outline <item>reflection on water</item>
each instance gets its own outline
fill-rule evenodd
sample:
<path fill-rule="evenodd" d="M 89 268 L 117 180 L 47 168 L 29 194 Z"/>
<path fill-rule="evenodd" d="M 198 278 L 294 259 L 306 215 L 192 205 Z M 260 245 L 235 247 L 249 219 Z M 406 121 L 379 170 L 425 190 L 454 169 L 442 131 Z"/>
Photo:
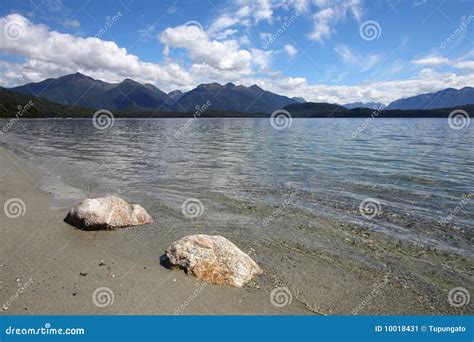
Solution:
<path fill-rule="evenodd" d="M 295 119 L 287 130 L 275 130 L 267 119 L 200 119 L 194 121 L 179 137 L 175 134 L 185 123 L 186 119 L 116 120 L 112 128 L 103 131 L 95 128 L 90 120 L 21 120 L 5 135 L 0 137 L 0 142 L 54 174 L 58 174 L 68 183 L 97 195 L 108 193 L 119 193 L 148 207 L 155 205 L 178 212 L 184 199 L 191 197 L 200 199 L 205 205 L 206 220 L 219 224 L 233 220 L 260 225 L 264 218 L 252 207 L 279 206 L 296 190 L 299 198 L 285 205 L 285 218 L 291 222 L 291 207 L 295 210 L 294 215 L 304 209 L 341 220 L 366 222 L 358 211 L 359 203 L 367 197 L 378 199 L 384 212 L 405 214 L 420 222 L 439 221 L 457 207 L 465 195 L 474 192 L 474 126 L 459 131 L 450 129 L 445 119 L 376 119 L 358 135 L 352 135 L 365 121 L 364 119 Z M 471 232 L 474 219 L 473 200 L 466 203 L 450 222 Z M 410 236 L 422 235 L 422 231 L 405 227 L 396 227 L 380 217 L 372 227 L 395 234 Z M 456 246 L 463 249 L 462 242 L 457 241 Z M 7 121 L 0 121 L 2 127 Z M 452 243 L 447 239 L 444 244 Z"/>

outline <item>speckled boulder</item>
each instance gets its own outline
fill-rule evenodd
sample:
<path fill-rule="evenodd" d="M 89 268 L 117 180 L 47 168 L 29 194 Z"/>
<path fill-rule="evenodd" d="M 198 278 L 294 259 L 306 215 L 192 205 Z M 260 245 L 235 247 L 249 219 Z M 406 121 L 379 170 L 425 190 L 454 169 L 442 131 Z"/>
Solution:
<path fill-rule="evenodd" d="M 242 251 L 234 244 L 222 236 L 214 235 L 215 236 L 198 234 L 187 236 L 173 243 L 166 251 L 166 257 L 172 266 L 178 266 L 183 269 L 189 274 L 193 275 L 202 280 L 211 283 L 233 285 L 231 286 L 241 287 L 249 281 L 256 275 L 261 274 L 263 271 L 247 254 Z"/>
<path fill-rule="evenodd" d="M 152 218 L 144 208 L 137 204 L 129 204 L 122 199 L 116 196 L 105 197 L 92 199 L 87 199 L 70 209 L 64 221 L 78 228 L 86 230 L 108 230 L 151 223 L 154 222 Z"/>

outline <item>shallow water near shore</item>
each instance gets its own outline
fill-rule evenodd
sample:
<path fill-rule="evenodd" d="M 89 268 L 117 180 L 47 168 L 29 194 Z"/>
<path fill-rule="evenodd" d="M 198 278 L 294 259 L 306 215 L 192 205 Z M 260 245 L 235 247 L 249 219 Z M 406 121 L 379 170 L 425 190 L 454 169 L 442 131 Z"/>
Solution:
<path fill-rule="evenodd" d="M 0 138 L 0 144 L 44 172 L 38 186 L 44 191 L 56 193 L 55 209 L 63 210 L 80 197 L 116 194 L 131 202 L 142 204 L 155 217 L 156 224 L 121 231 L 112 237 L 106 232 L 96 233 L 103 248 L 122 249 L 135 256 L 135 249 L 158 258 L 171 242 L 191 233 L 218 234 L 227 237 L 255 259 L 266 271 L 250 285 L 251 289 L 270 292 L 274 287 L 283 286 L 289 288 L 295 301 L 310 312 L 349 314 L 363 302 L 371 288 L 383 284 L 386 293 L 359 310 L 363 313 L 415 313 L 464 312 L 465 308 L 455 309 L 446 302 L 446 291 L 455 286 L 471 287 L 474 226 L 474 177 L 474 127 L 452 130 L 445 119 L 377 119 L 367 126 L 364 119 L 293 119 L 291 126 L 284 130 L 275 130 L 267 119 L 197 119 L 177 136 L 187 119 L 164 119 L 138 120 L 114 120 L 113 126 L 105 130 L 96 129 L 90 120 L 21 120 Z M 189 198 L 197 199 L 202 203 L 195 218 L 183 215 L 182 205 Z M 359 206 L 366 199 L 375 200 L 377 206 L 374 218 L 360 213 Z M 189 278 L 173 270 L 185 288 Z"/>

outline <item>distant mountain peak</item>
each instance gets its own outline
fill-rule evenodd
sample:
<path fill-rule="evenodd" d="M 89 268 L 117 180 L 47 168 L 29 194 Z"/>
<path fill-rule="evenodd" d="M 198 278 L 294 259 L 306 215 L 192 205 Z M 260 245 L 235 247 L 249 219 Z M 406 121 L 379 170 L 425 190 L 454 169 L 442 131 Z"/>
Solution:
<path fill-rule="evenodd" d="M 307 101 L 302 97 L 292 97 L 293 100 L 298 103 L 304 103 Z"/>
<path fill-rule="evenodd" d="M 168 93 L 169 98 L 170 96 L 170 101 L 168 103 L 174 104 L 183 96 L 183 92 L 180 90 L 173 90 Z"/>
<path fill-rule="evenodd" d="M 81 79 L 93 80 L 95 81 L 93 78 L 83 74 L 79 72 L 75 72 L 77 73 L 65 75 L 61 77 L 57 78 L 58 79 L 70 80 L 71 78 L 72 80 Z"/>
<path fill-rule="evenodd" d="M 41 82 L 28 84 L 13 88 L 11 90 L 21 93 L 35 96 L 39 93 L 41 98 L 64 105 L 72 105 L 96 109 L 105 108 L 111 110 L 133 107 L 139 109 L 161 108 L 167 110 L 162 106 L 170 100 L 168 95 L 157 88 L 150 84 L 144 85 L 128 78 L 117 84 L 104 82 L 82 74 L 78 72 L 53 79 L 49 79 Z"/>
<path fill-rule="evenodd" d="M 181 110 L 194 110 L 195 106 L 201 104 L 210 99 L 214 110 L 243 112 L 260 113 L 269 113 L 293 103 L 298 102 L 293 99 L 267 91 L 255 85 L 248 87 L 229 82 L 223 86 L 217 83 L 202 84 L 182 95 L 177 102 L 177 107 Z M 201 91 L 205 88 L 205 92 Z"/>
<path fill-rule="evenodd" d="M 137 85 L 141 85 L 141 84 L 132 79 L 129 78 L 125 78 L 122 82 L 119 83 L 122 84 L 126 84 Z"/>
<path fill-rule="evenodd" d="M 435 109 L 453 107 L 474 104 L 474 88 L 470 87 L 465 87 L 461 89 L 449 88 L 443 89 L 433 93 L 425 93 L 410 97 L 400 99 L 393 102 L 388 105 L 387 109 L 409 110 L 424 109 Z"/>
<path fill-rule="evenodd" d="M 248 88 L 255 90 L 264 91 L 264 90 L 257 85 L 255 84 L 254 84 Z"/>
<path fill-rule="evenodd" d="M 211 89 L 222 88 L 224 87 L 220 84 L 216 82 L 214 82 L 212 83 L 200 84 L 197 88 Z"/>
<path fill-rule="evenodd" d="M 81 72 L 77 72 L 73 74 L 70 75 L 81 77 L 83 77 L 92 78 L 86 75 L 81 73 Z"/>
<path fill-rule="evenodd" d="M 181 95 L 184 93 L 180 90 L 174 90 L 172 91 L 171 91 L 167 94 L 171 96 L 174 95 Z"/>
<path fill-rule="evenodd" d="M 383 108 L 386 106 L 382 103 L 376 102 L 354 102 L 352 103 L 348 103 L 343 105 L 344 107 L 348 109 L 361 108 L 378 109 Z"/>

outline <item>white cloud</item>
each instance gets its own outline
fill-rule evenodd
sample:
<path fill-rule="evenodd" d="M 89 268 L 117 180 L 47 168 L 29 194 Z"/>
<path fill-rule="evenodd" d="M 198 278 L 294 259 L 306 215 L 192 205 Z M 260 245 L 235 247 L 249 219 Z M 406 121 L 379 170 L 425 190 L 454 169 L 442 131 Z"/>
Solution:
<path fill-rule="evenodd" d="M 263 20 L 265 20 L 270 21 L 272 18 L 273 12 L 270 0 L 257 0 L 253 2 L 256 4 L 254 15 L 254 17 L 257 22 Z M 251 9 L 249 13 L 253 13 Z"/>
<path fill-rule="evenodd" d="M 341 44 L 334 46 L 334 49 L 339 55 L 343 61 L 344 62 L 348 64 L 357 64 L 358 60 L 354 55 L 348 46 Z"/>
<path fill-rule="evenodd" d="M 48 10 L 53 11 L 60 11 L 64 9 L 64 5 L 61 0 L 44 0 L 40 2 L 40 4 L 45 6 Z"/>
<path fill-rule="evenodd" d="M 259 68 L 265 70 L 269 68 L 271 63 L 272 57 L 274 53 L 272 50 L 268 51 L 257 49 L 252 48 L 251 50 L 252 58 L 252 62 L 256 64 Z"/>
<path fill-rule="evenodd" d="M 168 28 L 159 35 L 159 39 L 167 48 L 181 48 L 186 49 L 193 63 L 202 64 L 206 64 L 217 69 L 224 71 L 226 70 L 237 71 L 244 74 L 248 74 L 252 71 L 250 67 L 252 56 L 248 50 L 240 49 L 238 41 L 234 40 L 219 41 L 210 39 L 207 33 L 201 29 L 199 33 L 190 33 L 188 25 L 183 25 L 172 28 Z"/>
<path fill-rule="evenodd" d="M 343 44 L 339 44 L 334 47 L 334 49 L 341 58 L 344 63 L 350 65 L 354 66 L 358 66 L 361 72 L 365 72 L 375 67 L 379 63 L 382 58 L 382 55 L 377 54 L 357 55 L 347 46 Z"/>
<path fill-rule="evenodd" d="M 62 23 L 63 26 L 75 29 L 78 29 L 80 26 L 80 22 L 77 20 L 64 20 Z"/>
<path fill-rule="evenodd" d="M 430 55 L 432 56 L 428 56 L 414 60 L 412 60 L 412 63 L 420 65 L 429 66 L 433 67 L 438 66 L 445 64 L 449 64 L 450 60 L 448 58 L 435 55 Z"/>
<path fill-rule="evenodd" d="M 225 14 L 215 20 L 212 24 L 209 29 L 209 34 L 213 35 L 218 33 L 222 30 L 226 29 L 235 25 L 240 22 L 239 21 L 239 17 L 237 16 L 230 16 L 226 14 Z"/>
<path fill-rule="evenodd" d="M 431 67 L 434 68 L 442 66 L 448 66 L 459 69 L 470 70 L 474 70 L 474 60 L 466 60 L 463 58 L 469 57 L 469 53 L 461 59 L 454 60 L 444 57 L 436 55 L 425 56 L 425 57 L 410 61 L 414 64 Z"/>
<path fill-rule="evenodd" d="M 360 0 L 348 0 L 344 1 L 332 0 L 314 0 L 314 2 L 320 10 L 312 15 L 313 22 L 313 29 L 309 36 L 310 39 L 322 42 L 332 36 L 335 32 L 335 24 L 340 21 L 344 20 L 350 13 L 358 22 L 362 14 L 362 6 Z"/>
<path fill-rule="evenodd" d="M 148 25 L 143 28 L 138 30 L 140 39 L 145 41 L 155 38 L 153 37 L 154 35 L 155 29 L 156 29 L 154 25 Z"/>
<path fill-rule="evenodd" d="M 285 50 L 288 55 L 293 58 L 294 57 L 297 55 L 298 51 L 293 45 L 287 44 L 284 47 Z"/>
<path fill-rule="evenodd" d="M 267 78 L 263 79 L 253 78 L 249 78 L 243 79 L 238 82 L 247 85 L 256 84 L 264 89 L 292 97 L 304 97 L 307 101 L 337 103 L 341 104 L 360 101 L 367 102 L 373 101 L 387 104 L 397 99 L 417 95 L 422 93 L 433 92 L 450 87 L 459 89 L 474 84 L 474 74 L 463 75 L 459 75 L 452 73 L 439 73 L 432 71 L 425 70 L 414 77 L 406 80 L 382 81 L 366 82 L 362 84 L 349 86 L 331 85 L 319 85 L 309 84 L 305 78 L 297 77 L 290 77 L 274 79 Z"/>
<path fill-rule="evenodd" d="M 207 31 L 210 37 L 217 36 L 219 35 L 221 31 L 225 30 L 238 25 L 243 26 L 250 26 L 261 21 L 266 21 L 271 22 L 273 14 L 273 8 L 274 4 L 269 0 L 252 0 L 254 1 L 237 0 L 233 5 L 226 7 L 222 13 L 212 23 Z"/>
<path fill-rule="evenodd" d="M 462 69 L 473 70 L 474 72 L 474 60 L 470 60 L 468 61 L 463 61 L 457 62 L 453 65 L 457 68 Z"/>
<path fill-rule="evenodd" d="M 239 32 L 235 29 L 226 29 L 218 33 L 217 34 L 215 38 L 219 40 L 221 40 L 225 39 L 229 36 L 231 36 Z"/>
<path fill-rule="evenodd" d="M 5 17 L 0 18 L 0 32 L 7 32 L 8 28 L 16 27 L 20 35 L 9 37 L 8 35 L 0 40 L 0 51 L 6 55 L 21 56 L 25 58 L 25 63 L 3 63 L 4 72 L 1 76 L 3 83 L 9 84 L 18 83 L 20 78 L 25 82 L 39 81 L 52 76 L 57 76 L 79 71 L 94 77 L 101 78 L 107 81 L 118 81 L 128 77 L 133 78 L 139 81 L 161 84 L 173 84 L 177 86 L 187 84 L 192 81 L 189 74 L 175 63 L 162 65 L 140 61 L 138 57 L 129 53 L 112 41 L 104 41 L 95 37 L 83 38 L 52 31 L 47 26 L 34 24 L 26 18 L 18 14 L 11 14 Z M 13 72 L 18 75 L 22 77 L 13 76 Z"/>
<path fill-rule="evenodd" d="M 417 7 L 423 5 L 427 3 L 427 0 L 415 0 L 413 3 L 413 7 Z"/>

